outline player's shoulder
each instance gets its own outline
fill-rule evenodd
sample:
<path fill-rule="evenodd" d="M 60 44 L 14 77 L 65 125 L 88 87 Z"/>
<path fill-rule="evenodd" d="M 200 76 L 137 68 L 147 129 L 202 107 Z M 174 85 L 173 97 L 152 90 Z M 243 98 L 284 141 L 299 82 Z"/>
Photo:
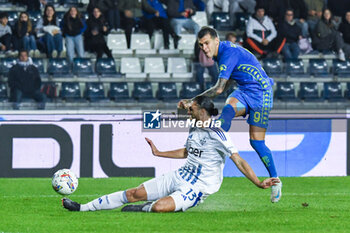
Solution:
<path fill-rule="evenodd" d="M 210 127 L 209 126 L 208 131 L 210 135 L 213 139 L 223 141 L 227 141 L 229 137 L 227 133 L 220 128 L 218 127 Z"/>

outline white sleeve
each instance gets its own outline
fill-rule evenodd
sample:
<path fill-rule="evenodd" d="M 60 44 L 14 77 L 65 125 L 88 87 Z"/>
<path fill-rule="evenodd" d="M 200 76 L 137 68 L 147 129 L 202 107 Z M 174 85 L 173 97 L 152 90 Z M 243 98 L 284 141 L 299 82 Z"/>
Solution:
<path fill-rule="evenodd" d="M 238 153 L 238 150 L 231 139 L 231 138 L 228 133 L 225 132 L 218 128 L 213 129 L 214 132 L 211 134 L 212 136 L 216 141 L 218 145 L 217 149 L 223 152 L 225 155 L 230 156 L 234 153 Z"/>
<path fill-rule="evenodd" d="M 266 17 L 265 21 L 266 21 L 265 25 L 267 29 L 271 30 L 271 34 L 266 38 L 270 43 L 275 37 L 276 39 L 277 33 L 277 32 L 273 23 L 270 19 L 269 17 Z"/>
<path fill-rule="evenodd" d="M 256 25 L 255 21 L 256 20 L 251 17 L 250 17 L 248 22 L 247 25 L 246 31 L 247 35 L 248 38 L 252 38 L 257 41 L 261 43 L 262 42 L 262 38 L 253 33 L 254 27 L 254 25 Z"/>

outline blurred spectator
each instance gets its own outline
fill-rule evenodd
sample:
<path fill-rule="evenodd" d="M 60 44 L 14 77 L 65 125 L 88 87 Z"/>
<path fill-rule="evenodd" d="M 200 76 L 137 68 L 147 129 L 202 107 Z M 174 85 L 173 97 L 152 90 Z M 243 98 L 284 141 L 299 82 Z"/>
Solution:
<path fill-rule="evenodd" d="M 176 50 L 178 43 L 178 42 L 181 37 L 175 34 L 175 33 L 171 26 L 167 15 L 165 10 L 162 5 L 158 0 L 142 0 L 142 6 L 144 17 L 144 23 L 148 34 L 150 38 L 152 37 L 155 27 L 161 29 L 163 33 L 164 47 L 165 49 L 169 49 L 169 35 L 173 36 L 174 42 L 174 46 Z"/>
<path fill-rule="evenodd" d="M 254 14 L 256 3 L 256 1 L 254 0 L 229 0 L 229 9 L 230 17 L 232 25 L 235 25 L 235 22 L 236 18 L 235 13 L 241 12 L 244 13 L 249 13 L 250 15 Z"/>
<path fill-rule="evenodd" d="M 273 9 L 274 0 L 256 0 L 256 6 L 258 6 L 264 8 L 265 12 L 265 15 L 267 15 L 271 17 L 273 16 L 273 14 L 271 10 Z"/>
<path fill-rule="evenodd" d="M 13 108 L 18 110 L 23 97 L 33 98 L 38 103 L 38 109 L 45 109 L 45 97 L 40 91 L 41 84 L 41 80 L 39 72 L 37 68 L 33 64 L 32 59 L 28 56 L 28 52 L 25 50 L 19 52 L 19 58 L 17 62 L 9 71 L 8 80 L 8 84 L 10 88 L 11 96 L 11 100 L 13 103 Z"/>
<path fill-rule="evenodd" d="M 184 29 L 193 31 L 197 35 L 200 29 L 200 26 L 195 22 L 191 19 L 191 16 L 195 14 L 195 8 L 193 4 L 192 0 L 164 0 L 165 3 L 166 1 L 167 9 L 167 13 L 168 15 L 171 19 L 171 24 L 177 36 L 181 34 L 181 29 L 184 28 Z"/>
<path fill-rule="evenodd" d="M 204 3 L 202 0 L 193 0 L 193 3 L 196 8 L 197 11 L 204 11 L 206 7 L 205 1 Z"/>
<path fill-rule="evenodd" d="M 211 82 L 213 86 L 217 81 L 219 72 L 218 68 L 215 62 L 212 58 L 208 58 L 205 54 L 200 48 L 197 41 L 196 40 L 194 51 L 195 58 L 194 56 L 194 62 L 193 62 L 196 74 L 196 80 L 200 85 L 202 90 L 206 90 L 207 88 L 205 85 L 204 74 L 205 68 L 207 68 L 210 76 L 211 76 Z"/>
<path fill-rule="evenodd" d="M 102 14 L 106 18 L 107 18 L 109 26 L 111 30 L 111 32 L 115 32 L 120 29 L 120 13 L 118 7 L 118 0 L 90 0 L 88 6 L 87 5 L 87 10 L 90 16 L 93 12 L 93 9 L 97 7 L 98 8 L 99 8 Z"/>
<path fill-rule="evenodd" d="M 349 46 L 345 44 L 343 39 L 340 34 L 340 32 L 335 29 L 335 25 L 332 19 L 332 12 L 328 9 L 324 9 L 321 19 L 316 26 L 314 32 L 313 30 L 313 35 L 312 42 L 314 49 L 323 52 L 330 51 L 328 50 L 334 51 L 338 54 L 338 58 L 343 61 L 345 60 L 345 56 L 348 57 L 349 55 Z"/>
<path fill-rule="evenodd" d="M 127 43 L 127 47 L 130 48 L 131 42 L 131 38 L 132 30 L 136 23 L 136 20 L 138 20 L 142 17 L 142 13 L 141 8 L 142 10 L 142 4 L 141 0 L 120 0 L 119 4 L 119 8 L 122 12 L 121 17 L 122 25 L 124 26 Z"/>
<path fill-rule="evenodd" d="M 232 42 L 233 43 L 237 43 L 237 37 L 236 33 L 232 32 L 230 32 L 225 35 L 225 40 L 228 41 Z"/>
<path fill-rule="evenodd" d="M 16 0 L 12 2 L 15 4 L 22 4 L 27 6 L 27 10 L 28 12 L 31 11 L 40 11 L 41 7 L 41 3 L 42 5 L 46 5 L 46 0 Z"/>
<path fill-rule="evenodd" d="M 71 7 L 65 14 L 63 19 L 62 22 L 62 27 L 63 35 L 65 36 L 66 40 L 66 46 L 68 58 L 69 62 L 72 62 L 74 57 L 75 51 L 77 52 L 78 57 L 84 57 L 84 50 L 82 34 L 85 30 L 86 29 L 86 25 L 82 18 L 80 13 L 76 7 Z"/>
<path fill-rule="evenodd" d="M 10 26 L 8 26 L 8 16 L 6 12 L 2 12 L 1 14 L 0 12 L 0 47 L 1 51 L 6 52 L 7 54 L 11 52 L 10 48 L 11 44 L 12 31 L 11 30 Z"/>
<path fill-rule="evenodd" d="M 327 8 L 331 11 L 333 15 L 339 17 L 343 17 L 346 13 L 346 12 L 350 10 L 350 1 L 348 0 L 327 0 Z"/>
<path fill-rule="evenodd" d="M 105 37 L 108 33 L 108 30 L 106 21 L 99 8 L 98 9 L 97 7 L 93 9 L 93 13 L 92 14 L 87 21 L 87 29 L 85 32 L 84 36 L 85 42 L 85 46 L 88 51 L 93 52 L 97 54 L 97 58 L 101 58 L 104 52 L 109 58 L 112 58 L 112 54 L 110 50 L 107 46 L 104 35 Z"/>
<path fill-rule="evenodd" d="M 294 18 L 296 23 L 302 30 L 302 36 L 306 38 L 307 37 L 309 36 L 308 27 L 308 25 L 306 21 L 308 13 L 307 10 L 304 0 L 276 0 L 273 2 L 272 17 L 277 21 L 275 22 L 280 23 L 284 21 L 284 15 L 287 9 L 291 8 L 294 12 Z"/>
<path fill-rule="evenodd" d="M 301 33 L 301 29 L 296 23 L 293 17 L 294 13 L 292 9 L 287 9 L 285 15 L 285 20 L 281 23 L 278 26 L 278 31 L 279 35 L 283 40 L 285 43 L 283 47 L 282 52 L 284 56 L 285 59 L 297 59 L 299 55 L 300 51 L 298 44 L 298 40 L 302 39 Z"/>
<path fill-rule="evenodd" d="M 208 0 L 207 3 L 207 14 L 210 20 L 212 14 L 216 8 L 220 12 L 229 12 L 229 0 Z"/>
<path fill-rule="evenodd" d="M 37 35 L 40 39 L 39 40 L 43 42 L 45 44 L 45 48 L 47 55 L 48 58 L 56 57 L 60 57 L 63 49 L 63 44 L 62 33 L 58 23 L 58 20 L 56 16 L 56 12 L 54 6 L 52 5 L 46 5 L 44 11 L 43 17 L 42 18 L 38 20 L 36 27 Z"/>
<path fill-rule="evenodd" d="M 312 32 L 314 29 L 318 21 L 321 17 L 322 13 L 322 10 L 324 6 L 324 0 L 304 0 L 308 11 L 307 21 L 309 29 L 309 32 Z"/>
<path fill-rule="evenodd" d="M 350 45 L 350 11 L 347 11 L 345 15 L 345 17 L 340 25 L 339 30 L 342 34 L 343 39 L 346 44 Z"/>
<path fill-rule="evenodd" d="M 268 16 L 265 16 L 265 9 L 257 5 L 256 9 L 256 13 L 250 17 L 248 22 L 246 31 L 247 35 L 246 45 L 250 51 L 257 53 L 263 57 L 270 56 L 275 57 L 273 56 L 278 56 L 282 49 L 283 45 L 279 38 L 276 37 L 277 33 L 274 24 Z"/>
<path fill-rule="evenodd" d="M 34 55 L 39 57 L 40 53 L 38 49 L 37 51 L 36 43 L 34 35 L 34 30 L 32 26 L 32 23 L 27 12 L 21 12 L 17 21 L 14 26 L 14 30 L 13 32 L 16 42 L 16 50 L 23 50 L 23 49 L 29 52 L 29 56 L 33 57 Z"/>

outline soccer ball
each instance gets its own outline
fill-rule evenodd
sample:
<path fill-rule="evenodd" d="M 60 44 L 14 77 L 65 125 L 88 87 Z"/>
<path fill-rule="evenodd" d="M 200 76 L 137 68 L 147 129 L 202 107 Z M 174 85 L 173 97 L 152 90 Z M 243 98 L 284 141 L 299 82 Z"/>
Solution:
<path fill-rule="evenodd" d="M 58 193 L 62 195 L 69 195 L 73 193 L 77 189 L 78 185 L 78 179 L 74 173 L 71 170 L 67 169 L 63 169 L 59 170 L 53 175 L 52 180 L 52 186 L 54 190 Z"/>

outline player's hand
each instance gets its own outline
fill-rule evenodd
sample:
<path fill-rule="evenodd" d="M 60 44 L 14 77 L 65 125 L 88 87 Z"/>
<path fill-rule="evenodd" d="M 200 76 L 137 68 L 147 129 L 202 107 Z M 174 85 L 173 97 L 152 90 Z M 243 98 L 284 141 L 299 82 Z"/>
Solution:
<path fill-rule="evenodd" d="M 157 156 L 159 151 L 154 144 L 152 140 L 146 137 L 145 138 L 145 139 L 150 146 L 152 151 L 152 154 L 156 156 Z"/>
<path fill-rule="evenodd" d="M 191 105 L 191 100 L 189 99 L 183 99 L 179 101 L 178 106 L 179 109 L 185 109 L 187 110 Z"/>
<path fill-rule="evenodd" d="M 280 182 L 279 178 L 269 178 L 267 179 L 266 179 L 260 182 L 260 183 L 259 187 L 265 189 L 275 185 L 278 183 L 280 183 Z"/>

